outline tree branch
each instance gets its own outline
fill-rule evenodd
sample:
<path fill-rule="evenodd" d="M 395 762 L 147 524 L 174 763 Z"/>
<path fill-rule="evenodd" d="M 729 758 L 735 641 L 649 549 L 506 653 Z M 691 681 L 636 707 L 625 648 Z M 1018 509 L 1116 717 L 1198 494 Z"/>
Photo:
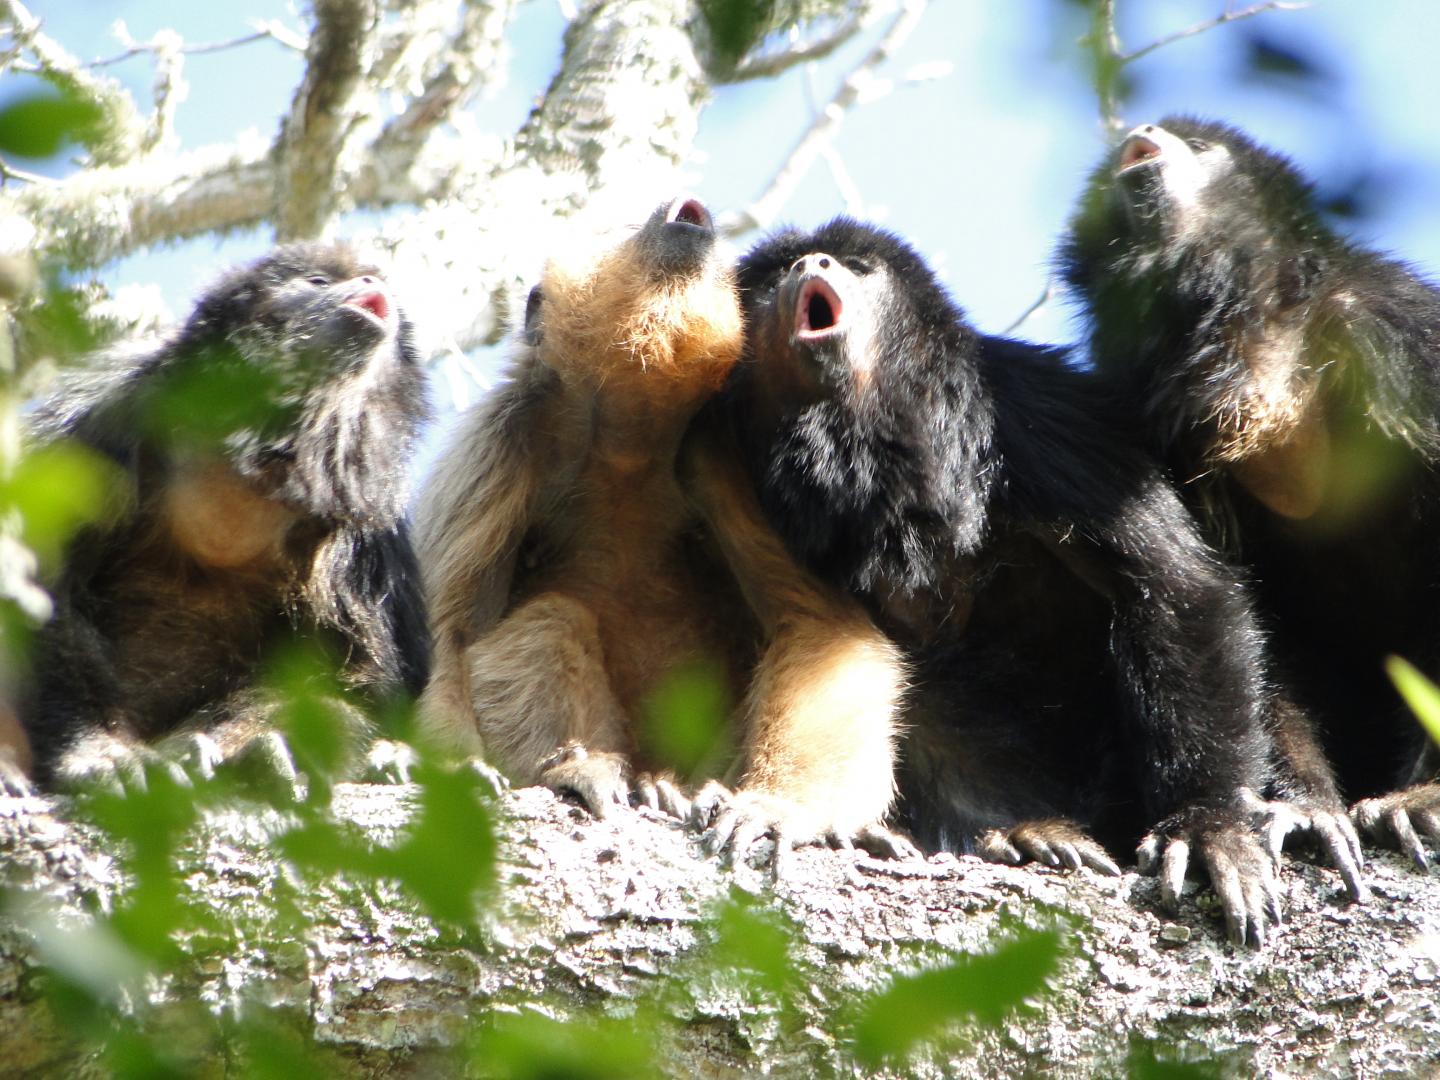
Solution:
<path fill-rule="evenodd" d="M 786 47 L 771 53 L 746 58 L 724 81 L 732 83 L 776 76 L 795 66 L 826 58 L 892 8 L 894 4 L 864 3 L 854 10 L 828 33 L 807 41 L 800 40 L 800 31 L 796 27 L 792 32 L 792 42 Z"/>
<path fill-rule="evenodd" d="M 278 237 L 283 240 L 321 235 L 339 209 L 342 181 L 347 170 L 346 153 L 368 120 L 375 120 L 352 100 L 365 91 L 364 78 L 374 57 L 380 23 L 376 0 L 314 0 L 315 25 L 307 49 L 307 68 L 279 140 L 284 198 L 279 199 Z"/>
<path fill-rule="evenodd" d="M 898 50 L 913 32 L 926 8 L 926 0 L 905 0 L 880 41 L 852 70 L 823 109 L 818 111 L 811 125 L 792 149 L 765 192 L 741 211 L 722 220 L 722 229 L 727 235 L 737 236 L 756 228 L 768 227 L 776 218 L 816 159 L 836 136 L 848 111 L 874 82 L 874 72 Z"/>
<path fill-rule="evenodd" d="M 1240 11 L 1226 11 L 1218 16 L 1165 36 L 1145 46 L 1127 53 L 1120 54 L 1119 59 L 1126 64 L 1139 59 L 1158 49 L 1184 39 L 1198 35 L 1225 24 L 1250 18 L 1271 11 L 1292 11 L 1306 9 L 1310 4 L 1281 0 L 1271 0 Z"/>
<path fill-rule="evenodd" d="M 94 162 L 103 165 L 121 164 L 134 158 L 142 150 L 143 128 L 136 106 L 128 92 L 115 80 L 95 75 L 59 44 L 40 31 L 40 21 L 18 0 L 0 0 L 0 23 L 8 24 L 15 47 L 34 56 L 38 72 L 55 86 L 79 100 L 94 103 L 104 118 L 101 127 L 105 137 L 89 148 Z"/>

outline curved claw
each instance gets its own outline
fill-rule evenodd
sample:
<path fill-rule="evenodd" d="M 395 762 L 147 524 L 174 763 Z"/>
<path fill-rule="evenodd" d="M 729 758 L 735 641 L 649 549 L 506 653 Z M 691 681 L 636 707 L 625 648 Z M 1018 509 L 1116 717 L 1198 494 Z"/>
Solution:
<path fill-rule="evenodd" d="M 638 804 L 681 821 L 689 820 L 692 812 L 691 801 L 670 777 L 646 773 L 637 778 L 634 785 L 634 795 Z"/>
<path fill-rule="evenodd" d="M 1277 867 L 1284 844 L 1291 835 L 1308 834 L 1323 850 L 1330 864 L 1340 873 L 1352 902 L 1361 903 L 1368 901 L 1370 893 L 1363 880 L 1362 873 L 1365 862 L 1358 835 L 1348 815 L 1338 805 L 1330 806 L 1302 799 L 1295 802 L 1283 800 L 1263 801 L 1255 798 L 1251 810 L 1266 837 L 1266 846 Z"/>
<path fill-rule="evenodd" d="M 629 808 L 630 789 L 629 766 L 623 755 L 607 752 L 591 752 L 576 744 L 570 744 L 550 756 L 542 766 L 539 782 L 555 791 L 572 793 L 598 818 L 604 819 L 619 807 Z"/>
<path fill-rule="evenodd" d="M 1282 923 L 1282 905 L 1273 858 L 1252 832 L 1241 826 L 1177 829 L 1170 835 L 1154 832 L 1143 841 L 1140 849 L 1142 872 L 1159 874 L 1162 906 L 1172 913 L 1178 909 L 1193 851 L 1199 853 L 1225 917 L 1228 937 L 1237 945 L 1263 946 L 1271 927 Z"/>
<path fill-rule="evenodd" d="M 1057 869 L 1076 870 L 1083 866 L 1107 875 L 1120 876 L 1121 870 L 1102 846 L 1086 835 L 1080 827 L 1065 819 L 1042 819 L 1023 822 L 1007 830 L 995 829 L 989 830 L 976 839 L 977 853 L 988 860 L 1014 865 L 1032 861 Z"/>
<path fill-rule="evenodd" d="M 1361 800 L 1351 808 L 1350 815 L 1355 825 L 1377 841 L 1399 847 L 1423 871 L 1428 871 L 1431 862 L 1421 835 L 1428 837 L 1435 845 L 1440 846 L 1440 783 L 1429 782 L 1378 797 Z"/>

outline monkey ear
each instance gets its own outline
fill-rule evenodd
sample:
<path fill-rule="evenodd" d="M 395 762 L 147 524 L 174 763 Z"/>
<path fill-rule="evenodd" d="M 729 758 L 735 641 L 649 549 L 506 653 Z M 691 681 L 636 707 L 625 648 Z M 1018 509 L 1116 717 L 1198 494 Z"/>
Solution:
<path fill-rule="evenodd" d="M 542 339 L 542 330 L 540 322 L 540 312 L 544 298 L 541 286 L 537 285 L 532 288 L 527 299 L 524 321 L 523 339 L 526 344 L 532 346 L 538 346 Z"/>

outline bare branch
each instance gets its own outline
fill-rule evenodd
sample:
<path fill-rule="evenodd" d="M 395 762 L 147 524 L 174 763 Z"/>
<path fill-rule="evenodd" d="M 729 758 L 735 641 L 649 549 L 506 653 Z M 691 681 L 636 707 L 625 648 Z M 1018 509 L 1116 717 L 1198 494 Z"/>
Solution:
<path fill-rule="evenodd" d="M 59 88 L 81 100 L 90 102 L 99 108 L 104 117 L 103 130 L 106 138 L 89 148 L 96 164 L 118 164 L 132 160 L 142 149 L 142 125 L 134 102 L 121 85 L 113 79 L 96 76 L 59 44 L 41 32 L 39 20 L 18 0 L 0 0 L 0 24 L 8 24 L 17 51 L 30 53 L 35 59 L 37 71 Z"/>
<path fill-rule="evenodd" d="M 914 31 L 927 6 L 926 0 L 905 0 L 880 41 L 849 74 L 824 108 L 818 111 L 813 122 L 794 147 L 764 193 L 721 225 L 727 235 L 736 236 L 760 227 L 767 227 L 776 217 L 816 159 L 835 138 L 849 109 L 872 89 L 875 83 L 874 71 L 894 54 Z"/>
<path fill-rule="evenodd" d="M 253 32 L 228 40 L 203 44 L 179 45 L 176 51 L 184 55 L 198 55 L 228 50 L 263 40 L 272 40 L 288 49 L 303 53 L 307 46 L 307 39 L 274 20 L 251 23 L 257 28 Z M 87 66 L 94 68 L 112 66 L 138 56 L 159 51 L 156 41 L 149 42 L 127 42 L 125 50 L 115 55 L 90 62 Z"/>
<path fill-rule="evenodd" d="M 513 0 L 467 0 L 458 30 L 445 48 L 439 51 L 440 63 L 426 80 L 422 90 L 401 114 L 390 121 L 377 141 L 377 149 L 382 153 L 418 146 L 435 126 L 449 119 L 481 90 L 501 77 L 504 71 L 504 33 L 514 11 Z"/>
<path fill-rule="evenodd" d="M 1160 48 L 1181 40 L 1198 35 L 1225 24 L 1250 18 L 1271 11 L 1293 11 L 1307 9 L 1310 4 L 1283 0 L 1271 0 L 1240 11 L 1227 10 L 1220 15 L 1182 30 L 1165 36 L 1145 46 L 1130 52 L 1119 54 L 1118 58 L 1124 63 L 1133 62 Z"/>
<path fill-rule="evenodd" d="M 1010 324 L 1001 331 L 1001 336 L 1008 336 L 1012 334 L 1044 308 L 1058 296 L 1060 291 L 1056 279 L 1052 276 L 1048 277 L 1044 289 L 1038 298 L 1032 303 Z"/>
<path fill-rule="evenodd" d="M 364 89 L 364 77 L 374 56 L 380 19 L 376 0 L 314 0 L 315 25 L 307 50 L 307 70 L 294 100 L 279 141 L 284 192 L 276 233 L 282 240 L 320 235 L 338 209 L 343 152 L 356 135 L 357 119 L 365 111 L 354 108 L 352 99 Z"/>
<path fill-rule="evenodd" d="M 724 81 L 732 83 L 776 76 L 797 65 L 822 59 L 828 56 L 875 20 L 888 6 L 864 5 L 838 24 L 828 33 L 809 41 L 797 41 L 777 51 L 748 58 L 741 64 Z"/>

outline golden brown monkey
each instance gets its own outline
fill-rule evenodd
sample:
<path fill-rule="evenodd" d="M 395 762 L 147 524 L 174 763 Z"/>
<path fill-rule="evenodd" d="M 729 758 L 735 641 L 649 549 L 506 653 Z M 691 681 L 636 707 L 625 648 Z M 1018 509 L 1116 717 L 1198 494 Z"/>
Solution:
<path fill-rule="evenodd" d="M 730 262 L 717 254 L 711 217 L 699 202 L 681 197 L 655 211 L 643 226 L 598 257 L 550 264 L 527 306 L 523 344 L 504 384 L 467 418 L 425 489 L 416 518 L 423 579 L 431 604 L 435 651 L 432 681 L 422 701 L 421 724 L 435 742 L 488 756 L 514 780 L 576 793 L 597 815 L 636 798 L 682 817 L 690 804 L 675 783 L 648 774 L 657 766 L 636 737 L 646 699 L 675 671 L 698 661 L 725 673 L 738 706 L 738 788 L 710 784 L 697 804 L 699 821 L 712 824 L 711 844 L 740 855 L 763 833 L 776 833 L 778 850 L 815 839 L 858 840 L 898 853 L 911 849 L 880 826 L 892 800 L 893 717 L 904 680 L 898 654 L 853 603 L 800 572 L 765 523 L 746 480 L 718 439 L 698 431 L 683 454 L 693 499 L 677 477 L 683 437 L 698 408 L 721 385 L 741 351 L 741 322 Z"/>

